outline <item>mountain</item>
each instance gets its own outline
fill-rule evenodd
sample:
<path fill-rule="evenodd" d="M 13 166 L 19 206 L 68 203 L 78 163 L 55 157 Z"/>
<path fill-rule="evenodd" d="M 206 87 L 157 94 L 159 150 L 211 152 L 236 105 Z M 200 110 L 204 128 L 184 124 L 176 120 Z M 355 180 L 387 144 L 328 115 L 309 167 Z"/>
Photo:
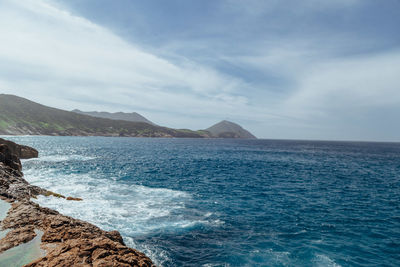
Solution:
<path fill-rule="evenodd" d="M 213 138 L 256 138 L 252 134 L 235 123 L 223 121 L 205 130 L 194 131 L 187 129 L 174 129 L 160 126 L 153 124 L 145 118 L 136 113 L 120 113 L 92 112 L 97 115 L 100 114 L 106 116 L 110 116 L 110 118 L 101 118 L 90 115 L 81 114 L 75 110 L 72 112 L 45 106 L 34 102 L 27 99 L 12 95 L 0 94 L 0 135 L 49 135 L 72 136 L 119 136 L 142 137 L 160 137 Z M 128 121 L 128 119 L 134 120 L 135 117 L 146 121 Z"/>
<path fill-rule="evenodd" d="M 17 96 L 12 95 L 0 94 L 0 134 L 9 135 L 48 135 L 83 136 L 121 136 L 144 137 L 188 137 L 195 138 L 210 137 L 209 133 L 204 131 L 179 130 L 153 125 L 143 122 L 135 122 L 98 118 L 58 109 L 45 106 Z"/>
<path fill-rule="evenodd" d="M 239 125 L 235 123 L 228 121 L 224 120 L 212 126 L 205 130 L 209 132 L 213 137 L 222 138 L 239 138 L 252 139 L 257 138 L 248 131 L 244 129 Z"/>
<path fill-rule="evenodd" d="M 129 113 L 118 112 L 114 113 L 104 112 L 99 112 L 95 111 L 91 112 L 87 112 L 76 109 L 75 109 L 71 111 L 73 112 L 94 117 L 110 119 L 117 120 L 121 120 L 135 122 L 144 122 L 152 125 L 156 125 L 141 115 L 135 112 Z"/>

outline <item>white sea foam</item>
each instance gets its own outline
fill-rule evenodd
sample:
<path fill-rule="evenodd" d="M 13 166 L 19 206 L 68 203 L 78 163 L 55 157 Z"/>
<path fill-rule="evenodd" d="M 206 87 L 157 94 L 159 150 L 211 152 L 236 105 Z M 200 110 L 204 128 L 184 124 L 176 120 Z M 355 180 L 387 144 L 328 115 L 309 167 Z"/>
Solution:
<path fill-rule="evenodd" d="M 141 243 L 137 243 L 133 238 L 129 237 L 125 237 L 124 240 L 128 246 L 135 248 L 140 251 L 142 252 L 150 258 L 151 258 L 154 263 L 158 266 L 164 266 L 166 263 L 171 262 L 171 259 L 166 251 Z"/>
<path fill-rule="evenodd" d="M 94 157 L 79 155 L 48 155 L 46 156 L 41 156 L 38 158 L 34 158 L 21 160 L 24 162 L 31 161 L 56 162 L 70 161 L 72 160 L 75 161 L 83 161 L 92 160 L 96 158 Z"/>
<path fill-rule="evenodd" d="M 184 208 L 185 203 L 191 196 L 183 192 L 160 188 L 153 188 L 137 185 L 121 184 L 111 179 L 96 179 L 89 175 L 75 174 L 52 176 L 51 172 L 44 173 L 40 175 L 34 175 L 28 172 L 26 175 L 27 180 L 50 190 L 68 196 L 81 197 L 85 201 L 77 202 L 51 197 L 38 196 L 37 202 L 42 205 L 55 209 L 65 214 L 94 223 L 110 230 L 116 228 L 129 235 L 137 235 L 149 233 L 161 229 L 171 229 L 188 227 L 196 223 L 181 217 L 179 211 Z"/>
<path fill-rule="evenodd" d="M 313 266 L 320 267 L 340 267 L 342 266 L 336 263 L 331 259 L 327 256 L 322 254 L 316 254 L 313 260 Z"/>
<path fill-rule="evenodd" d="M 271 249 L 269 249 L 266 253 L 264 250 L 265 255 L 268 257 L 270 262 L 274 264 L 272 265 L 290 266 L 291 261 L 289 257 L 290 255 L 290 253 L 285 251 L 275 251 Z"/>
<path fill-rule="evenodd" d="M 25 173 L 25 179 L 31 183 L 66 196 L 80 197 L 84 201 L 68 201 L 61 198 L 40 196 L 34 201 L 41 205 L 54 209 L 66 215 L 90 222 L 106 230 L 116 230 L 120 231 L 128 245 L 136 248 L 146 253 L 157 265 L 162 266 L 164 262 L 169 262 L 167 253 L 157 248 L 134 243 L 134 237 L 152 233 L 182 231 L 200 224 L 215 226 L 220 226 L 224 222 L 213 218 L 212 213 L 207 213 L 194 216 L 186 216 L 185 205 L 192 200 L 191 195 L 185 192 L 163 188 L 154 188 L 117 181 L 112 177 L 104 178 L 98 177 L 95 172 L 82 174 L 80 173 L 60 174 L 58 170 L 43 168 L 26 168 Z"/>
<path fill-rule="evenodd" d="M 221 264 L 217 264 L 207 263 L 208 264 L 203 264 L 202 267 L 221 267 L 221 266 Z M 226 264 L 222 265 L 222 266 L 227 267 L 232 266 L 229 264 Z"/>
<path fill-rule="evenodd" d="M 259 266 L 262 261 L 262 266 L 293 266 L 293 262 L 290 258 L 290 253 L 286 251 L 276 251 L 272 249 L 256 249 L 251 251 L 247 254 L 243 254 L 242 257 L 241 262 L 243 262 L 241 266 L 246 267 Z M 213 264 L 209 266 L 214 266 Z"/>

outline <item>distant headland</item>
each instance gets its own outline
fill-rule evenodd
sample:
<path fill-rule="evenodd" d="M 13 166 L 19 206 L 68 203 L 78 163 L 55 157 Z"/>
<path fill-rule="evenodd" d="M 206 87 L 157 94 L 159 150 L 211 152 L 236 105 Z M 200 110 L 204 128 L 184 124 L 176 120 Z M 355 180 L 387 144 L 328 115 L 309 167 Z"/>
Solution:
<path fill-rule="evenodd" d="M 114 136 L 137 137 L 159 137 L 182 138 L 243 138 L 252 139 L 257 138 L 239 125 L 228 121 L 222 121 L 204 130 L 175 129 L 156 125 L 141 115 L 135 112 L 131 113 L 86 112 L 78 110 L 69 111 L 53 108 L 39 104 L 24 98 L 13 95 L 0 94 L 0 135 L 40 135 L 63 136 Z"/>

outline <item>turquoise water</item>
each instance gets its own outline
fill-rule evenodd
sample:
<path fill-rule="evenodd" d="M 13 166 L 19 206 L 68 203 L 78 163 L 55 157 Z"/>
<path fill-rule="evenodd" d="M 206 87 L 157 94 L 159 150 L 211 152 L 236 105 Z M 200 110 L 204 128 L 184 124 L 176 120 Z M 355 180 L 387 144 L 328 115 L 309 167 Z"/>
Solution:
<path fill-rule="evenodd" d="M 10 209 L 11 205 L 11 204 L 5 201 L 0 199 L 0 221 L 1 221 L 5 218 L 6 218 L 8 210 Z"/>
<path fill-rule="evenodd" d="M 37 236 L 32 240 L 28 242 L 0 253 L 0 267 L 19 267 L 29 263 L 45 255 L 45 250 L 40 249 L 41 239 L 43 232 L 39 230 L 35 230 Z M 0 221 L 6 217 L 7 213 L 11 206 L 11 204 L 5 201 L 0 199 Z M 0 239 L 6 236 L 10 229 L 6 229 L 4 230 L 0 230 Z"/>
<path fill-rule="evenodd" d="M 59 210 L 65 214 L 89 221 L 108 230 L 116 229 L 120 231 L 126 243 L 145 252 L 158 264 L 164 266 L 400 266 L 400 143 L 311 142 L 301 141 L 159 139 L 133 138 L 71 137 L 13 137 L 12 140 L 39 148 L 41 158 L 23 161 L 26 179 L 32 183 L 62 194 L 83 198 L 84 202 L 69 202 L 62 199 L 41 197 L 37 200 L 40 204 Z"/>
<path fill-rule="evenodd" d="M 35 260 L 44 256 L 46 251 L 40 249 L 41 239 L 43 232 L 39 230 L 35 230 L 37 236 L 32 240 L 26 243 L 24 243 L 16 247 L 12 248 L 0 253 L 0 267 L 19 267 L 29 263 Z"/>
<path fill-rule="evenodd" d="M 0 199 L 0 222 L 6 218 L 8 210 L 11 208 L 11 204 L 5 201 Z M 3 231 L 0 227 L 0 239 L 1 239 L 7 234 L 9 230 L 8 229 L 4 230 Z"/>

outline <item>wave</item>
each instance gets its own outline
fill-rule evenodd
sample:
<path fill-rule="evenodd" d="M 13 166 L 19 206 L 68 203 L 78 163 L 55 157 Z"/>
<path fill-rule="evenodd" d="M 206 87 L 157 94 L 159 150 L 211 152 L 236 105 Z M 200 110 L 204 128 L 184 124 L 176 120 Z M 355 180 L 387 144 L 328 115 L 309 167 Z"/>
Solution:
<path fill-rule="evenodd" d="M 34 184 L 64 195 L 78 197 L 85 200 L 81 202 L 73 202 L 58 198 L 39 196 L 36 201 L 40 204 L 57 210 L 67 215 L 82 219 L 104 227 L 108 229 L 113 229 L 118 225 L 118 229 L 129 235 L 133 235 L 146 234 L 162 228 L 166 229 L 173 228 L 184 228 L 189 226 L 194 222 L 184 218 L 182 210 L 185 208 L 185 202 L 191 198 L 190 195 L 184 192 L 161 188 L 152 188 L 140 185 L 125 184 L 109 179 L 97 179 L 90 175 L 84 174 L 70 174 L 66 175 L 54 174 L 50 171 L 39 174 L 28 170 L 25 175 L 28 181 Z"/>
<path fill-rule="evenodd" d="M 155 247 L 149 247 L 144 244 L 138 244 L 133 241 L 135 237 L 160 233 L 172 233 L 189 230 L 200 225 L 218 226 L 225 223 L 217 219 L 209 212 L 194 211 L 185 207 L 192 200 L 192 196 L 186 192 L 162 188 L 154 188 L 141 185 L 125 183 L 109 177 L 105 178 L 99 177 L 95 172 L 82 174 L 78 173 L 64 174 L 55 169 L 40 167 L 36 165 L 25 170 L 25 179 L 30 183 L 63 195 L 82 198 L 84 201 L 68 201 L 61 198 L 40 196 L 34 201 L 42 206 L 54 209 L 66 215 L 92 223 L 108 231 L 117 229 L 122 235 L 127 244 L 144 252 L 148 255 L 159 265 L 168 260 L 167 253 Z"/>
<path fill-rule="evenodd" d="M 172 263 L 173 261 L 170 256 L 166 251 L 153 246 L 150 246 L 145 243 L 140 242 L 136 242 L 134 238 L 130 237 L 124 237 L 124 240 L 126 244 L 130 247 L 132 247 L 142 252 L 150 258 L 152 259 L 152 261 L 158 266 L 162 267 L 160 266 L 168 265 L 168 263 Z"/>
<path fill-rule="evenodd" d="M 322 254 L 316 254 L 313 260 L 312 259 L 313 265 L 313 266 L 320 267 L 340 267 L 342 266 L 338 264 L 327 256 Z"/>
<path fill-rule="evenodd" d="M 49 162 L 54 162 L 73 161 L 86 161 L 96 159 L 96 157 L 85 156 L 79 155 L 48 155 L 46 156 L 42 156 L 38 158 L 27 159 L 23 159 L 22 162 L 36 161 Z"/>

